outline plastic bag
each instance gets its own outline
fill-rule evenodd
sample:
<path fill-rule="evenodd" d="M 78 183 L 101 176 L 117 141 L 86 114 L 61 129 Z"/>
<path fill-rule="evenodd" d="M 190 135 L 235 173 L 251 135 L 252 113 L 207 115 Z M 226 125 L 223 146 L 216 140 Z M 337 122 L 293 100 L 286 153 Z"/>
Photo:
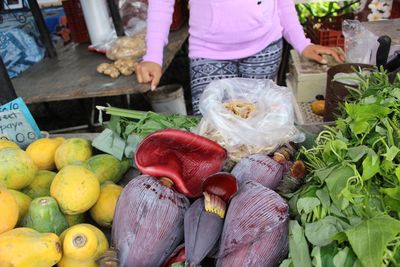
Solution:
<path fill-rule="evenodd" d="M 38 44 L 33 37 L 29 35 L 22 30 L 17 28 L 4 31 L 0 31 L 0 54 L 7 69 L 8 74 L 10 78 L 14 78 L 27 69 L 31 66 L 40 61 L 44 58 L 45 53 L 45 49 Z"/>
<path fill-rule="evenodd" d="M 146 24 L 148 4 L 148 0 L 119 0 L 119 7 L 121 19 L 124 26 L 125 32 L 127 36 L 133 36 L 138 33 L 142 31 L 146 28 Z"/>
<path fill-rule="evenodd" d="M 111 60 L 115 60 L 125 58 L 131 58 L 137 60 L 145 54 L 146 50 L 145 36 L 146 32 L 142 32 L 132 37 L 125 36 L 121 37 L 114 41 L 109 50 L 107 50 L 106 56 Z"/>
<path fill-rule="evenodd" d="M 241 78 L 233 78 L 214 81 L 207 86 L 201 97 L 199 107 L 202 114 L 203 118 L 196 130 L 197 133 L 217 142 L 228 150 L 230 159 L 237 160 L 247 155 L 261 152 L 268 153 L 274 150 L 278 146 L 290 141 L 297 142 L 303 142 L 304 136 L 294 125 L 294 105 L 292 92 L 287 88 L 276 85 L 272 80 L 261 80 Z"/>
<path fill-rule="evenodd" d="M 345 46 L 346 62 L 351 63 L 358 63 L 369 64 L 371 60 L 371 54 L 374 47 L 377 43 L 376 37 L 362 25 L 360 21 L 356 20 L 344 20 L 342 25 L 342 29 L 345 40 Z"/>

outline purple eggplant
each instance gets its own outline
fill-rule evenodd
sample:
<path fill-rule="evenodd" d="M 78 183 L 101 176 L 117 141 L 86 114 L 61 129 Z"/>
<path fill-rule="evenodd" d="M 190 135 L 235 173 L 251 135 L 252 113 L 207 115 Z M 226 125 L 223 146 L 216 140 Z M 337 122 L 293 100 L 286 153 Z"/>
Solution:
<path fill-rule="evenodd" d="M 222 267 L 243 266 L 252 267 L 277 266 L 287 255 L 288 247 L 288 205 L 278 194 L 258 183 L 253 181 L 248 181 L 243 183 L 241 188 L 235 197 L 231 200 L 225 221 L 221 238 L 220 249 L 217 262 L 217 266 Z"/>
<path fill-rule="evenodd" d="M 283 174 L 284 166 L 267 155 L 261 154 L 254 154 L 243 158 L 239 161 L 233 169 L 231 173 L 237 178 L 239 185 L 247 181 L 255 181 L 273 190 L 278 186 L 281 181 Z"/>
<path fill-rule="evenodd" d="M 146 175 L 142 175 L 129 182 L 125 187 L 118 201 L 115 212 L 112 229 L 112 236 L 113 244 L 119 252 L 120 266 L 133 267 L 156 267 L 161 266 L 183 239 L 184 229 L 184 215 L 190 205 L 188 200 L 184 195 L 180 194 L 153 177 Z"/>
<path fill-rule="evenodd" d="M 184 224 L 185 246 L 186 261 L 188 262 L 190 267 L 194 266 L 198 266 L 201 262 L 214 247 L 218 240 L 221 234 L 223 225 L 223 218 L 214 213 L 205 211 L 204 198 L 198 198 L 191 206 L 185 214 Z"/>

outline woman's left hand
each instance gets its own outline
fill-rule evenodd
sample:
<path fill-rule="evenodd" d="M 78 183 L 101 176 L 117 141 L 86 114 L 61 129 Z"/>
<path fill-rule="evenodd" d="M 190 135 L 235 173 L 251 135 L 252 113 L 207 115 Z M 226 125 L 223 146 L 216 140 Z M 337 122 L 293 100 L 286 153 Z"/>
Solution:
<path fill-rule="evenodd" d="M 327 64 L 327 62 L 323 57 L 322 55 L 330 55 L 339 63 L 343 63 L 345 59 L 344 55 L 337 49 L 333 47 L 328 47 L 319 45 L 311 44 L 310 44 L 303 50 L 302 55 L 307 58 L 318 62 L 321 64 Z"/>

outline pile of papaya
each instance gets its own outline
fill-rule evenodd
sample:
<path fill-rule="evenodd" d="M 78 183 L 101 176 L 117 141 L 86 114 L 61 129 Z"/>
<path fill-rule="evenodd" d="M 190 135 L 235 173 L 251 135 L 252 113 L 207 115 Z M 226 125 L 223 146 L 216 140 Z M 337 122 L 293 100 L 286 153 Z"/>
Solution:
<path fill-rule="evenodd" d="M 102 229 L 110 228 L 113 220 L 115 207 L 123 188 L 117 184 L 129 168 L 130 164 L 129 160 L 120 160 L 108 154 L 95 154 L 90 141 L 82 138 L 58 138 L 41 138 L 30 144 L 25 150 L 20 148 L 16 143 L 8 140 L 0 140 L 0 224 L 0 266 L 37 266 L 48 267 L 57 265 L 61 267 L 98 266 L 98 258 L 109 249 L 108 239 Z"/>

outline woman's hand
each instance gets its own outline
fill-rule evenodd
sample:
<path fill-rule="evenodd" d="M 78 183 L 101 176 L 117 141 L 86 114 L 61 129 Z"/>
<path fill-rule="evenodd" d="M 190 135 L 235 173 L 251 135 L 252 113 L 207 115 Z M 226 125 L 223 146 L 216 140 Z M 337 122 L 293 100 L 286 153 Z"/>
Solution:
<path fill-rule="evenodd" d="M 321 64 L 327 64 L 327 62 L 323 57 L 322 55 L 327 54 L 325 55 L 330 55 L 339 63 L 344 63 L 345 58 L 343 54 L 344 53 L 339 52 L 336 48 L 332 47 L 321 46 L 321 45 L 310 44 L 303 50 L 302 55 L 307 58 L 318 62 Z"/>
<path fill-rule="evenodd" d="M 162 73 L 162 69 L 160 65 L 156 63 L 147 61 L 145 61 L 140 63 L 135 66 L 135 70 L 138 82 L 141 83 L 150 83 L 151 85 L 151 90 L 155 90 L 158 85 L 159 84 Z"/>

